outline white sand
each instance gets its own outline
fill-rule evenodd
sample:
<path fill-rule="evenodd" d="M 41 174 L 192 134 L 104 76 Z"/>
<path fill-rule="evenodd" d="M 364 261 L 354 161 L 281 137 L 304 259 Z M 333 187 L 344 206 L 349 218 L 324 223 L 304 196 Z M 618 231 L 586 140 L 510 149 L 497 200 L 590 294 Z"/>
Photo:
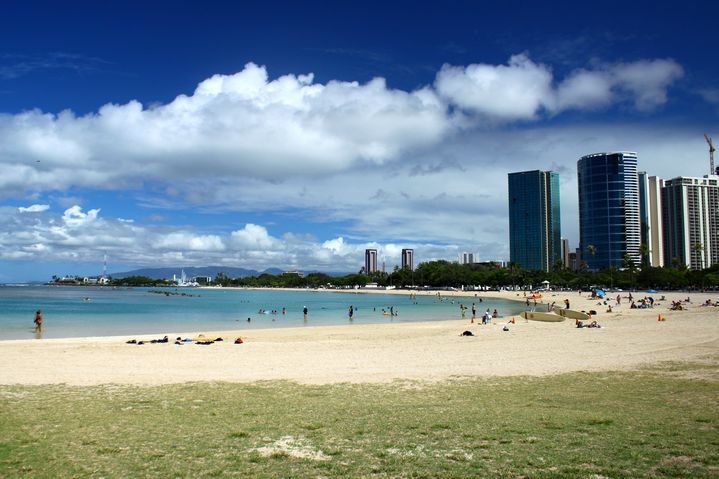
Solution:
<path fill-rule="evenodd" d="M 706 299 L 719 300 L 719 294 L 692 293 L 688 311 L 669 311 L 670 300 L 688 297 L 686 293 L 664 293 L 668 299 L 650 310 L 630 310 L 627 300 L 611 314 L 605 313 L 606 307 L 575 293 L 551 293 L 544 300 L 561 305 L 564 298 L 569 298 L 573 310 L 598 310 L 596 318 L 602 325 L 602 329 L 577 329 L 572 321 L 557 323 L 526 322 L 518 318 L 507 333 L 502 331 L 506 318 L 488 326 L 470 325 L 469 319 L 421 323 L 354 324 L 345 326 L 312 327 L 234 332 L 197 331 L 167 334 L 171 337 L 204 334 L 209 337 L 223 337 L 227 341 L 207 346 L 163 344 L 126 345 L 128 337 L 0 341 L 0 384 L 58 384 L 86 385 L 112 383 L 149 385 L 211 380 L 239 382 L 286 379 L 303 383 L 323 384 L 345 382 L 386 382 L 399 379 L 432 381 L 458 377 L 544 375 L 575 371 L 625 370 L 663 362 L 709 359 L 715 362 L 719 355 L 719 308 L 698 306 Z M 521 300 L 515 293 L 480 293 L 482 297 L 493 296 Z M 240 333 L 246 342 L 240 346 L 231 343 Z M 464 329 L 474 331 L 475 337 L 459 337 Z M 668 320 L 657 322 L 659 312 Z M 651 295 L 658 300 L 661 293 Z"/>

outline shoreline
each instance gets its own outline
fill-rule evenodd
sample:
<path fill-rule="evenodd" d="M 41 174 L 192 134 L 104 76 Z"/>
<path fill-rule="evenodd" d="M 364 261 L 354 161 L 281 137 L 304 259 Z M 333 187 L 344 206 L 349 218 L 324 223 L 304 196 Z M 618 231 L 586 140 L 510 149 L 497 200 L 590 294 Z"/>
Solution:
<path fill-rule="evenodd" d="M 584 371 L 630 370 L 667 361 L 707 360 L 714 366 L 719 363 L 719 308 L 699 306 L 706 299 L 719 300 L 718 293 L 695 295 L 685 311 L 668 311 L 669 302 L 686 299 L 687 293 L 657 293 L 668 298 L 652 309 L 631 309 L 624 303 L 609 314 L 599 311 L 595 318 L 603 328 L 576 328 L 574 322 L 548 323 L 518 320 L 513 324 L 502 318 L 487 326 L 460 319 L 437 321 L 278 328 L 237 331 L 196 331 L 192 333 L 166 333 L 171 337 L 204 335 L 209 338 L 224 337 L 225 341 L 205 346 L 189 343 L 181 345 L 167 344 L 128 345 L 125 340 L 156 337 L 148 335 L 0 341 L 0 384 L 53 384 L 86 385 L 109 384 L 156 385 L 200 381 L 222 381 L 246 383 L 269 380 L 287 380 L 305 384 L 382 383 L 402 380 L 431 382 L 463 377 L 538 376 Z M 598 309 L 597 301 L 575 293 L 551 293 L 545 300 L 561 302 L 567 296 L 575 310 Z M 232 341 L 239 335 L 246 341 L 236 346 Z M 459 336 L 463 330 L 473 331 L 474 337 Z M 667 321 L 656 321 L 660 313 Z"/>
<path fill-rule="evenodd" d="M 32 337 L 33 333 L 31 329 L 22 337 L 1 338 L 0 343 L 7 341 L 49 341 L 83 339 L 100 339 L 116 337 L 155 338 L 167 335 L 172 337 L 197 335 L 197 331 L 189 332 L 181 326 L 176 326 L 177 329 L 170 329 L 159 326 L 154 330 L 136 331 L 122 332 L 114 331 L 107 333 L 85 334 L 75 331 L 66 334 L 73 334 L 69 335 L 46 337 Z M 350 295 L 355 294 L 391 296 L 406 298 L 413 294 L 426 299 L 436 299 L 436 291 L 416 293 L 410 290 L 369 290 L 365 291 L 351 290 L 336 290 L 293 288 L 230 287 L 203 287 L 190 289 L 194 290 L 245 291 L 255 291 L 267 293 L 279 292 L 300 293 L 334 293 Z M 311 314 L 309 321 L 304 324 L 293 322 L 287 324 L 279 320 L 270 327 L 269 325 L 258 326 L 254 323 L 248 327 L 237 329 L 235 323 L 227 324 L 221 329 L 217 325 L 206 328 L 221 334 L 250 331 L 259 329 L 312 328 L 328 325 L 341 326 L 351 324 L 346 321 L 327 324 L 321 319 L 316 323 Z M 455 315 L 446 312 L 436 315 L 425 315 L 420 319 L 411 319 L 412 315 L 403 315 L 396 318 L 382 317 L 378 316 L 366 322 L 368 318 L 360 317 L 355 317 L 355 324 L 383 324 L 394 320 L 404 322 L 446 321 L 459 318 L 459 314 Z M 442 298 L 456 298 L 478 296 L 480 292 L 469 292 L 440 290 Z M 486 299 L 495 299 L 513 302 L 518 308 L 521 302 L 516 298 L 503 297 L 500 292 L 493 292 L 500 294 L 490 295 L 481 294 Z M 353 302 L 348 295 L 347 300 L 348 305 Z M 254 317 L 254 313 L 248 313 L 249 315 Z M 510 314 L 505 309 L 504 314 Z M 48 333 L 47 327 L 44 334 Z M 151 288 L 148 292 L 154 292 Z"/>

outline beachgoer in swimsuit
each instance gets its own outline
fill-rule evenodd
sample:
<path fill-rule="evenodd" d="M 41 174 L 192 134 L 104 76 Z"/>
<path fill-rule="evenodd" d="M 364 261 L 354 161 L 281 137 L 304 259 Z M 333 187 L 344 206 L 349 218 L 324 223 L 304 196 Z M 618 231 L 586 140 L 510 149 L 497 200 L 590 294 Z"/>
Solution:
<path fill-rule="evenodd" d="M 35 328 L 34 332 L 38 333 L 42 331 L 42 327 L 43 319 L 41 310 L 37 310 L 36 315 L 34 320 Z"/>

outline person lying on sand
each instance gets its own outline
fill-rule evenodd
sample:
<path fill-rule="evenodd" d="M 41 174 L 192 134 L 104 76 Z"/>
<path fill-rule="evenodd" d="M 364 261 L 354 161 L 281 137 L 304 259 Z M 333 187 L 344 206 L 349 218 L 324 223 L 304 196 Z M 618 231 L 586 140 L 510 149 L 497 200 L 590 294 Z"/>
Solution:
<path fill-rule="evenodd" d="M 576 327 L 579 328 L 601 328 L 602 326 L 595 320 L 590 323 L 586 324 L 585 325 L 583 321 L 577 321 Z"/>

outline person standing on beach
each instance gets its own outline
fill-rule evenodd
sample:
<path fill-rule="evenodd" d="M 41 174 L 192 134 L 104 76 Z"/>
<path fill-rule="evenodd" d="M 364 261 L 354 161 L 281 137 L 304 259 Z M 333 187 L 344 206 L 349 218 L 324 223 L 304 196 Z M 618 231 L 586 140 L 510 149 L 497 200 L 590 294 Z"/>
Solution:
<path fill-rule="evenodd" d="M 41 333 L 42 331 L 42 327 L 43 319 L 41 310 L 37 310 L 34 321 L 35 327 L 34 332 L 37 333 Z"/>
<path fill-rule="evenodd" d="M 472 321 L 471 321 L 473 324 L 476 317 L 476 310 L 477 312 L 476 304 L 474 303 L 472 303 Z"/>
<path fill-rule="evenodd" d="M 570 309 L 570 302 L 568 298 L 567 297 L 564 301 L 566 308 L 564 309 Z"/>

